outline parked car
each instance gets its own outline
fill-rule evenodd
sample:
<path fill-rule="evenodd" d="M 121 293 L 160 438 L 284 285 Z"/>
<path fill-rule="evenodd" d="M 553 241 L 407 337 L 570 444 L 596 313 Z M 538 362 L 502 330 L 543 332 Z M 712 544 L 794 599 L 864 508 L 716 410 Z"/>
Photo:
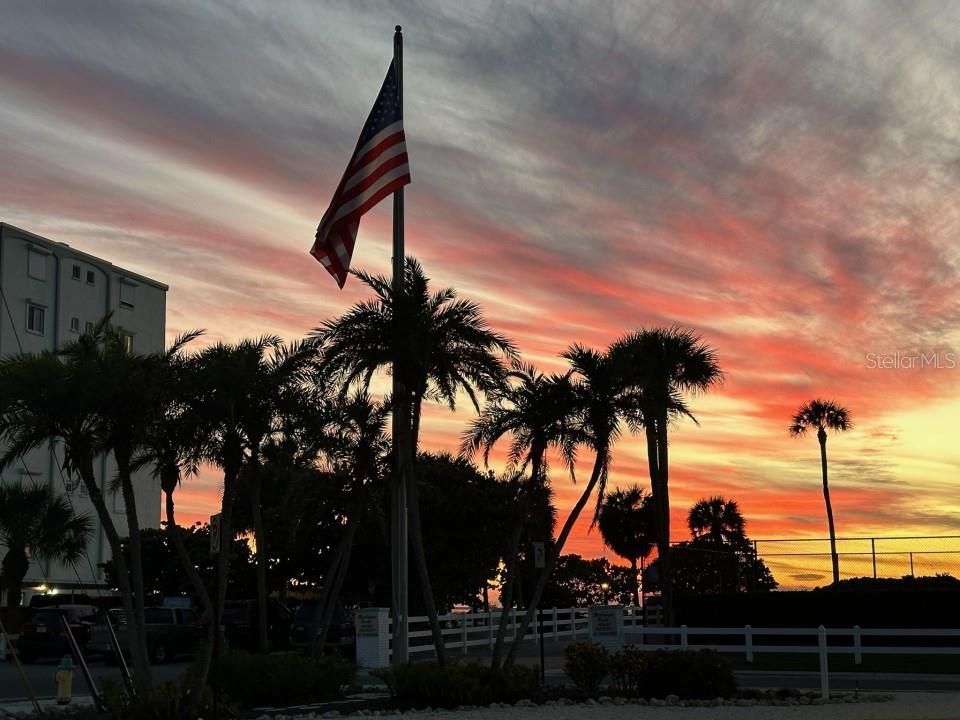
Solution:
<path fill-rule="evenodd" d="M 193 654 L 202 638 L 202 630 L 198 617 L 191 609 L 160 607 L 151 607 L 144 610 L 148 654 L 152 663 L 161 664 L 181 655 L 189 655 Z M 100 621 L 92 629 L 86 652 L 102 654 L 109 661 L 116 660 L 114 651 L 109 638 L 108 629 L 102 615 Z M 106 611 L 114 628 L 121 651 L 126 655 L 129 653 L 129 634 L 125 611 L 119 607 Z"/>
<path fill-rule="evenodd" d="M 259 604 L 254 600 L 235 600 L 226 602 L 222 622 L 227 643 L 230 647 L 247 650 L 257 650 L 259 645 L 258 633 Z M 277 600 L 269 599 L 268 604 L 267 622 L 268 628 L 268 637 L 271 650 L 284 650 L 290 648 L 290 637 L 293 615 L 289 609 Z M 204 617 L 201 622 L 206 626 L 209 620 Z"/>
<path fill-rule="evenodd" d="M 324 650 L 334 650 L 349 658 L 354 657 L 356 640 L 354 620 L 352 614 L 347 611 L 341 603 L 337 603 L 334 609 L 331 625 L 328 631 Z M 319 626 L 316 620 L 317 600 L 304 600 L 295 612 L 291 638 L 292 647 L 308 648 L 319 631 Z"/>
<path fill-rule="evenodd" d="M 57 606 L 47 606 L 35 611 L 23 627 L 20 637 L 16 643 L 17 652 L 26 663 L 41 658 L 55 658 L 71 654 L 71 649 L 61 622 L 61 617 L 66 617 L 71 630 L 82 652 L 86 646 L 98 611 L 94 605 L 68 604 Z"/>

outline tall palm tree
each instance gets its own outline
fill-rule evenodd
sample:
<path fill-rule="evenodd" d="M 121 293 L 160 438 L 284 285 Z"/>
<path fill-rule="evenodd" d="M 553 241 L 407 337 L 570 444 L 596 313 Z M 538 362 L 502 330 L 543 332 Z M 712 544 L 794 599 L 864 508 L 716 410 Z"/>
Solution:
<path fill-rule="evenodd" d="M 567 518 L 546 560 L 546 566 L 539 575 L 515 641 L 511 647 L 506 659 L 506 665 L 512 664 L 520 644 L 535 615 L 547 583 L 568 538 L 581 512 L 596 490 L 594 518 L 598 516 L 604 495 L 609 468 L 612 461 L 612 450 L 626 423 L 630 429 L 639 429 L 639 400 L 618 358 L 607 351 L 598 351 L 575 344 L 562 355 L 570 364 L 576 379 L 574 387 L 576 398 L 576 440 L 594 452 L 594 463 L 590 478 Z"/>
<path fill-rule="evenodd" d="M 796 437 L 804 436 L 808 430 L 815 428 L 820 448 L 823 490 L 827 516 L 832 560 L 833 583 L 839 582 L 839 561 L 836 546 L 836 537 L 834 519 L 828 484 L 828 471 L 826 446 L 828 430 L 837 433 L 847 431 L 853 427 L 849 412 L 846 408 L 831 400 L 815 399 L 802 406 L 793 417 L 788 430 L 791 436 Z"/>
<path fill-rule="evenodd" d="M 106 320 L 100 323 L 92 335 L 85 335 L 59 352 L 44 351 L 37 354 L 22 354 L 0 359 L 0 440 L 5 447 L 0 463 L 0 469 L 8 467 L 29 451 L 55 440 L 62 442 L 64 472 L 77 475 L 83 483 L 108 541 L 117 572 L 116 578 L 127 617 L 137 618 L 136 606 L 142 603 L 142 592 L 137 592 L 132 580 L 139 558 L 125 551 L 111 513 L 107 507 L 103 490 L 94 473 L 94 457 L 115 448 L 113 424 L 110 413 L 115 397 L 127 387 L 129 378 L 116 378 L 111 375 L 102 341 Z M 130 648 L 138 690 L 148 693 L 152 683 L 147 649 L 141 633 L 130 634 Z M 128 537 L 132 537 L 131 527 L 137 527 L 135 507 L 133 512 L 127 512 Z"/>
<path fill-rule="evenodd" d="M 221 623 L 226 597 L 231 545 L 235 532 L 233 521 L 234 507 L 243 482 L 253 483 L 252 506 L 260 504 L 256 491 L 263 447 L 275 431 L 279 401 L 286 389 L 306 381 L 313 348 L 305 344 L 286 346 L 275 335 L 254 339 L 244 339 L 235 344 L 216 343 L 205 348 L 191 359 L 191 366 L 197 380 L 189 411 L 194 417 L 203 442 L 202 457 L 223 472 L 223 486 L 221 498 L 221 531 L 223 535 L 223 549 L 217 557 L 217 593 L 215 599 L 215 622 L 211 623 L 211 641 L 215 638 Z M 261 649 L 266 648 L 265 552 L 261 544 L 257 557 L 258 593 L 260 605 L 258 633 Z M 212 657 L 212 641 L 202 665 L 201 678 L 206 679 Z M 262 530 L 255 515 L 255 537 L 260 530 L 258 543 L 262 543 Z"/>
<path fill-rule="evenodd" d="M 531 365 L 515 360 L 507 375 L 509 383 L 490 393 L 488 403 L 464 434 L 460 454 L 468 458 L 482 451 L 485 466 L 489 464 L 490 453 L 502 437 L 510 436 L 512 440 L 508 452 L 509 467 L 519 476 L 529 467 L 531 476 L 517 487 L 516 519 L 506 550 L 507 573 L 500 600 L 503 609 L 491 664 L 495 669 L 500 665 L 508 619 L 507 609 L 512 607 L 519 582 L 519 549 L 523 531 L 531 511 L 547 490 L 548 450 L 556 447 L 571 474 L 576 456 L 578 435 L 574 426 L 576 397 L 570 373 L 546 375 L 539 372 Z"/>
<path fill-rule="evenodd" d="M 67 499 L 54 493 L 48 485 L 0 484 L 0 544 L 7 548 L 0 567 L 6 598 L 8 628 L 18 633 L 22 582 L 28 571 L 30 558 L 43 562 L 58 562 L 73 565 L 82 557 L 93 530 L 93 521 L 87 514 L 76 515 Z"/>
<path fill-rule="evenodd" d="M 417 452 L 423 399 L 428 399 L 444 403 L 454 410 L 458 392 L 464 392 L 479 412 L 478 395 L 501 387 L 505 371 L 500 358 L 516 355 L 512 342 L 489 327 L 478 305 L 459 297 L 452 287 L 431 293 L 426 273 L 414 258 L 406 258 L 401 293 L 396 297 L 390 278 L 358 272 L 354 275 L 374 291 L 374 298 L 351 307 L 342 317 L 326 322 L 311 333 L 321 347 L 320 374 L 338 379 L 346 393 L 355 384 L 367 389 L 374 374 L 388 368 L 397 378 L 401 391 L 393 398 L 394 410 L 392 419 L 397 482 L 403 482 L 407 492 L 410 538 L 438 660 L 444 662 L 445 651 L 426 561 L 419 510 L 418 490 L 413 467 Z"/>
<path fill-rule="evenodd" d="M 643 562 L 650 554 L 656 541 L 655 523 L 656 519 L 651 496 L 647 494 L 636 484 L 625 490 L 619 488 L 606 496 L 601 507 L 597 522 L 604 543 L 618 555 L 628 560 L 635 580 L 634 599 L 637 606 L 641 606 L 640 587 L 640 580 L 643 570 Z"/>
<path fill-rule="evenodd" d="M 745 539 L 745 521 L 736 501 L 725 499 L 719 496 L 715 496 L 708 498 L 702 499 L 692 506 L 688 515 L 688 526 L 694 539 L 704 539 L 715 545 L 727 545 L 733 547 L 741 546 Z"/>
<path fill-rule="evenodd" d="M 646 435 L 648 462 L 657 521 L 657 542 L 662 599 L 666 623 L 674 622 L 673 589 L 670 579 L 670 526 L 668 429 L 670 422 L 685 416 L 697 422 L 686 403 L 685 395 L 705 392 L 719 385 L 724 378 L 715 351 L 695 333 L 679 327 L 664 328 L 642 329 L 626 335 L 616 341 L 611 348 L 611 354 L 630 368 L 631 384 L 640 394 L 640 408 L 637 420 L 642 423 Z"/>

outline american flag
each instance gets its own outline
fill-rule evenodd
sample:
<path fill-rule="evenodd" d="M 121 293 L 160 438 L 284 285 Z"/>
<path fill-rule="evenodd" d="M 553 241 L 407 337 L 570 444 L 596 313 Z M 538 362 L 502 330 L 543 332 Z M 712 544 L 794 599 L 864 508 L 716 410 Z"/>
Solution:
<path fill-rule="evenodd" d="M 342 289 L 347 276 L 361 217 L 383 199 L 411 182 L 401 111 L 395 66 L 392 62 L 373 108 L 367 119 L 352 157 L 329 206 L 321 220 L 310 252 L 334 277 Z"/>

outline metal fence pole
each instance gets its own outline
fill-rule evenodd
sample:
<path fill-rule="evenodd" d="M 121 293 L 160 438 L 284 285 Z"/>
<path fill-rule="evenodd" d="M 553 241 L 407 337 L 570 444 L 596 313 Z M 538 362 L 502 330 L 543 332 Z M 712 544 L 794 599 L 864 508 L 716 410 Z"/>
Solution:
<path fill-rule="evenodd" d="M 680 628 L 680 645 L 682 651 L 688 649 L 688 629 L 687 625 L 683 624 Z"/>
<path fill-rule="evenodd" d="M 862 665 L 862 644 L 861 629 L 859 625 L 855 625 L 853 628 L 854 655 L 855 665 Z"/>
<path fill-rule="evenodd" d="M 748 624 L 744 628 L 746 663 L 753 663 L 753 649 L 752 626 Z"/>
<path fill-rule="evenodd" d="M 818 638 L 819 658 L 821 689 L 821 697 L 825 699 L 829 699 L 830 695 L 829 687 L 827 639 L 825 626 L 821 625 L 818 628 Z"/>
<path fill-rule="evenodd" d="M 871 538 L 871 550 L 872 558 L 873 574 L 873 578 L 876 579 L 877 577 L 877 566 L 876 555 L 875 538 Z"/>

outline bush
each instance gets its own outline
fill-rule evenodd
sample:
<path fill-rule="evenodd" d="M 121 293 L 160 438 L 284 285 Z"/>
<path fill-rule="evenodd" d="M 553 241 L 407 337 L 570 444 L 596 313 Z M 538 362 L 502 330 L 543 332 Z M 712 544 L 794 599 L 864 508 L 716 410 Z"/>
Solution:
<path fill-rule="evenodd" d="M 248 706 L 297 704 L 329 701 L 340 697 L 342 688 L 353 680 L 355 673 L 353 665 L 336 656 L 313 657 L 296 654 L 263 655 L 236 651 L 230 651 L 216 659 L 211 678 L 211 683 L 215 682 L 218 690 L 232 700 Z"/>
<path fill-rule="evenodd" d="M 386 682 L 394 698 L 402 704 L 411 707 L 432 707 L 455 708 L 461 705 L 485 705 L 495 702 L 515 702 L 520 699 L 529 697 L 540 689 L 540 677 L 537 669 L 521 666 L 514 666 L 496 670 L 474 663 L 449 663 L 442 667 L 435 661 L 410 663 L 399 667 L 379 670 L 372 673 Z"/>
<path fill-rule="evenodd" d="M 645 654 L 642 664 L 640 692 L 647 697 L 663 698 L 671 694 L 686 699 L 710 699 L 718 697 L 732 697 L 737 690 L 733 673 L 727 661 L 716 651 L 703 649 L 698 651 L 674 651 L 660 650 Z"/>
<path fill-rule="evenodd" d="M 610 669 L 610 654 L 603 646 L 593 642 L 578 642 L 565 647 L 565 669 L 567 675 L 578 689 L 590 696 L 595 695 L 599 689 L 600 684 L 607 675 Z"/>
<path fill-rule="evenodd" d="M 619 695 L 630 696 L 638 696 L 642 689 L 643 675 L 647 653 L 633 645 L 627 645 L 620 651 L 611 654 L 609 662 L 609 671 L 613 685 Z"/>
<path fill-rule="evenodd" d="M 185 675 L 174 681 L 155 684 L 147 696 L 140 694 L 131 698 L 122 682 L 110 677 L 100 679 L 100 687 L 107 712 L 115 720 L 195 720 L 200 714 L 205 696 L 199 701 L 192 701 L 192 685 Z"/>

